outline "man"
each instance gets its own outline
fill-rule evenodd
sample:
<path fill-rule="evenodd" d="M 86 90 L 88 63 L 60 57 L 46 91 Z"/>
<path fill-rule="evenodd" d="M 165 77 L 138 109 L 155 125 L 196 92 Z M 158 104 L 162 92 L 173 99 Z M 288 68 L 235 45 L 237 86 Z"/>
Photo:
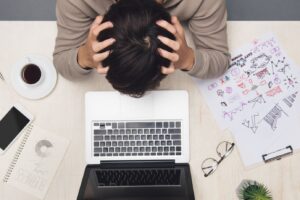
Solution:
<path fill-rule="evenodd" d="M 193 76 L 200 78 L 210 78 L 219 76 L 225 72 L 229 64 L 229 56 L 227 43 L 226 24 L 227 15 L 225 3 L 225 0 L 156 0 L 156 2 L 162 5 L 166 11 L 172 15 L 171 21 L 161 20 L 157 20 L 156 25 L 175 35 L 175 40 L 167 37 L 157 36 L 160 42 L 170 48 L 169 49 L 157 48 L 157 51 L 161 57 L 170 61 L 170 66 L 161 66 L 160 73 L 166 75 L 171 73 L 178 69 L 182 70 Z M 108 48 L 118 42 L 113 38 L 108 38 L 102 41 L 98 41 L 97 37 L 106 30 L 114 28 L 114 24 L 109 21 L 103 22 L 103 17 L 110 8 L 112 4 L 118 4 L 118 1 L 108 0 L 57 0 L 57 18 L 58 32 L 54 54 L 54 63 L 60 73 L 67 78 L 71 79 L 75 79 L 89 73 L 92 69 L 96 69 L 99 74 L 107 74 L 111 66 L 103 66 L 103 61 L 109 57 L 112 51 Z M 187 21 L 188 27 L 192 34 L 196 49 L 194 50 L 187 45 L 185 37 L 184 31 L 179 21 Z M 142 95 L 145 89 L 154 89 L 150 87 L 146 87 L 139 92 L 134 92 L 133 95 L 138 94 L 138 96 Z M 153 0 L 140 0 L 143 1 L 155 1 Z M 129 2 L 131 0 L 119 0 Z M 126 93 L 120 89 L 119 91 Z"/>

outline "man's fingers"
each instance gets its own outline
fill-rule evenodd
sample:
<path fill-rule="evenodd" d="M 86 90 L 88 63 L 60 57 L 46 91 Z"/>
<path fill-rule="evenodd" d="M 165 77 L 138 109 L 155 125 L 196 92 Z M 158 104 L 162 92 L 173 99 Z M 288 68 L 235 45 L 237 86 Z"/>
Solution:
<path fill-rule="evenodd" d="M 180 46 L 179 42 L 172 40 L 166 37 L 160 36 L 158 36 L 158 38 L 161 42 L 169 47 L 175 51 L 178 51 L 180 47 Z"/>
<path fill-rule="evenodd" d="M 92 44 L 92 48 L 95 53 L 96 53 L 100 51 L 113 44 L 116 40 L 114 38 L 110 38 L 110 39 L 105 40 L 102 42 L 96 42 L 96 41 Z"/>
<path fill-rule="evenodd" d="M 181 24 L 176 16 L 172 16 L 171 20 L 173 25 L 174 25 L 175 28 L 178 34 L 179 33 L 181 35 L 183 35 L 184 31 L 184 30 Z"/>
<path fill-rule="evenodd" d="M 162 66 L 161 69 L 161 73 L 167 75 L 175 72 L 175 67 L 172 63 L 169 67 L 166 67 Z"/>
<path fill-rule="evenodd" d="M 156 22 L 156 24 L 165 29 L 174 35 L 176 34 L 176 30 L 174 26 L 168 22 L 164 20 L 160 20 Z"/>
<path fill-rule="evenodd" d="M 101 62 L 108 57 L 110 52 L 108 51 L 106 51 L 106 52 L 94 54 L 93 57 L 93 61 L 96 62 Z"/>
<path fill-rule="evenodd" d="M 96 71 L 100 74 L 107 74 L 107 73 L 109 69 L 109 67 L 102 67 L 101 65 L 98 65 L 97 69 L 96 67 Z"/>
<path fill-rule="evenodd" d="M 92 34 L 96 37 L 98 36 L 100 32 L 106 29 L 110 28 L 114 27 L 113 26 L 112 22 L 106 22 L 97 26 L 93 29 L 92 30 Z"/>
<path fill-rule="evenodd" d="M 161 56 L 171 61 L 172 62 L 177 62 L 179 59 L 179 55 L 176 53 L 172 53 L 167 51 L 160 48 L 158 48 L 158 51 Z"/>
<path fill-rule="evenodd" d="M 92 24 L 90 29 L 92 30 L 96 27 L 99 26 L 99 23 L 100 25 L 103 19 L 103 16 L 97 16 Z"/>

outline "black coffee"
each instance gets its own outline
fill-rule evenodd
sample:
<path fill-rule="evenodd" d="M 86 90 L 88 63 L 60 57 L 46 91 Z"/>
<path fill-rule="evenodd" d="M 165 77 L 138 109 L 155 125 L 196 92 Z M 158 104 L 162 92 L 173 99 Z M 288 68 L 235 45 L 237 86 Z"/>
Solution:
<path fill-rule="evenodd" d="M 24 81 L 28 84 L 34 84 L 38 82 L 40 80 L 41 76 L 41 71 L 39 67 L 37 65 L 33 64 L 29 64 L 25 66 L 22 71 L 22 77 Z"/>

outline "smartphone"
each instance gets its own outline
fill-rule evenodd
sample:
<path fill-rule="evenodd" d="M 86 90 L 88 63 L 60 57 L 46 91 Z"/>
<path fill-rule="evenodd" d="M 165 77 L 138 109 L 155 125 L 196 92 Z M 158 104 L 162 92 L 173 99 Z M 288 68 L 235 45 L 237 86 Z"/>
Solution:
<path fill-rule="evenodd" d="M 20 105 L 14 105 L 6 112 L 4 112 L 4 115 L 0 116 L 0 154 L 3 154 L 12 144 L 18 137 L 22 131 L 23 130 L 30 124 L 33 119 L 33 115 L 32 115 L 24 108 Z"/>

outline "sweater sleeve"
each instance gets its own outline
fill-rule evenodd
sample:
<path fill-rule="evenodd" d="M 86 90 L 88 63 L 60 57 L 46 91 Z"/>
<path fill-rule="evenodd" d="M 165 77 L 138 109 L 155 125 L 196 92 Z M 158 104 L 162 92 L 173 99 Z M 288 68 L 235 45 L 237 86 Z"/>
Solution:
<path fill-rule="evenodd" d="M 57 32 L 58 30 L 56 41 L 53 57 L 54 64 L 57 69 L 61 75 L 68 79 L 74 79 L 79 78 L 85 74 L 89 73 L 92 70 L 88 70 L 81 68 L 77 61 L 78 48 L 85 43 L 89 30 L 90 25 L 93 21 L 93 19 L 85 14 L 83 10 L 69 0 L 57 0 L 56 8 L 57 24 Z"/>
<path fill-rule="evenodd" d="M 214 78 L 219 76 L 223 74 L 228 68 L 230 59 L 230 55 L 228 50 L 227 37 L 227 12 L 226 7 L 225 0 L 204 0 L 194 15 L 192 19 L 189 19 L 188 26 L 193 36 L 194 43 L 196 48 L 194 52 L 195 56 L 195 62 L 193 68 L 188 73 L 193 76 L 203 79 L 208 78 Z"/>

